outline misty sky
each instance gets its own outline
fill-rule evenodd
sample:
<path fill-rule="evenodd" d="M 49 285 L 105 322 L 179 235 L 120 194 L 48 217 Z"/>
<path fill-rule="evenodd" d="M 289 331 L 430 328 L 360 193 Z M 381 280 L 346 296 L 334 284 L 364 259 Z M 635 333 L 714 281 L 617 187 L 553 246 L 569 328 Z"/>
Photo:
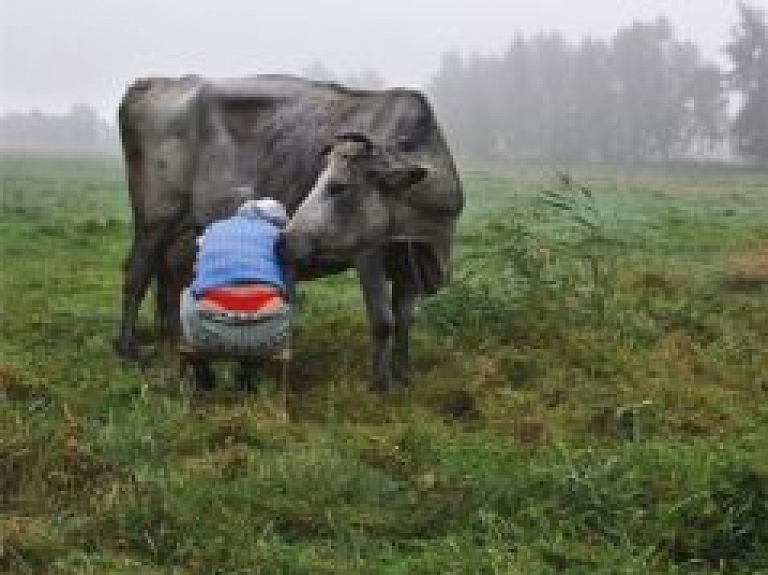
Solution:
<path fill-rule="evenodd" d="M 517 31 L 529 36 L 539 31 L 559 31 L 571 42 L 588 35 L 608 38 L 620 27 L 639 19 L 647 21 L 664 14 L 676 29 L 678 38 L 694 40 L 707 58 L 721 58 L 720 51 L 738 17 L 737 0 L 234 0 L 0 0 L 0 112 L 36 109 L 63 113 L 75 102 L 90 103 L 110 119 L 125 88 L 136 77 L 151 75 L 179 75 L 191 73 L 222 77 L 268 72 L 300 73 L 319 61 L 338 76 L 371 68 L 379 72 L 389 85 L 424 85 L 439 68 L 442 54 L 450 49 L 462 54 L 503 54 Z M 765 7 L 767 0 L 751 0 L 750 5 Z"/>

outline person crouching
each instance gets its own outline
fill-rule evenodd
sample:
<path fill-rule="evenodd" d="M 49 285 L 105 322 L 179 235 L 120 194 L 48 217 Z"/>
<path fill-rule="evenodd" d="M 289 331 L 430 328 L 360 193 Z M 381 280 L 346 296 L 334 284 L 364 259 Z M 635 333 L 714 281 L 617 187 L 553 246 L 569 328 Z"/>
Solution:
<path fill-rule="evenodd" d="M 256 366 L 252 359 L 261 352 L 287 345 L 289 341 L 291 307 L 288 298 L 293 289 L 289 269 L 280 253 L 279 245 L 281 232 L 289 220 L 286 211 L 280 202 L 269 197 L 244 202 L 233 216 L 210 224 L 199 239 L 193 282 L 182 293 L 180 313 L 183 341 L 196 351 L 239 358 L 240 363 L 236 376 L 237 384 L 244 389 L 251 388 Z M 212 388 L 216 381 L 208 359 L 199 359 L 191 364 L 196 385 L 202 388 Z"/>

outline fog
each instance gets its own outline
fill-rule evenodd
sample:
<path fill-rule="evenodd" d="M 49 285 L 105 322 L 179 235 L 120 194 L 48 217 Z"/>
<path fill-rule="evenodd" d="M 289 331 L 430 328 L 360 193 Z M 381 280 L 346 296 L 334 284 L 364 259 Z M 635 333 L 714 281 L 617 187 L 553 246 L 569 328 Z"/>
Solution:
<path fill-rule="evenodd" d="M 705 57 L 717 59 L 739 14 L 736 0 L 538 0 L 532 3 L 495 0 L 389 0 L 385 2 L 288 0 L 274 1 L 248 0 L 132 0 L 128 2 L 112 0 L 22 1 L 0 0 L 0 112 L 36 110 L 64 113 L 73 103 L 88 103 L 110 120 L 126 85 L 136 77 L 159 74 L 176 75 L 191 73 L 220 77 L 269 72 L 301 73 L 320 63 L 337 76 L 373 70 L 389 85 L 424 86 L 438 72 L 443 54 L 452 50 L 462 55 L 503 53 L 517 33 L 528 36 L 557 30 L 568 42 L 588 36 L 607 39 L 619 28 L 638 20 L 649 21 L 663 14 L 674 27 L 679 38 L 696 42 Z"/>

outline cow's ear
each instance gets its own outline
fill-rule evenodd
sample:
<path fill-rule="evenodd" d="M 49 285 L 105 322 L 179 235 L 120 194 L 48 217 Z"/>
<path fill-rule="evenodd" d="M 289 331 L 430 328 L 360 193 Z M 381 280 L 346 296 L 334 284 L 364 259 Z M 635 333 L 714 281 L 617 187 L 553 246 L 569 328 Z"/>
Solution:
<path fill-rule="evenodd" d="M 382 170 L 376 174 L 377 179 L 380 186 L 385 192 L 396 193 L 406 192 L 412 186 L 422 181 L 428 174 L 427 168 L 416 164 L 409 164 L 401 166 L 393 167 Z"/>

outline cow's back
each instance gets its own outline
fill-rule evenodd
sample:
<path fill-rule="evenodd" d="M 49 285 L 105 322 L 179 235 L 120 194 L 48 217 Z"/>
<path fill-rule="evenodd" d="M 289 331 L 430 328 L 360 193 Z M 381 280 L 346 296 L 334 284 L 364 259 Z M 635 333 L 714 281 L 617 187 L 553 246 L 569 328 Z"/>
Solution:
<path fill-rule="evenodd" d="M 177 79 L 153 78 L 136 82 L 127 92 L 120 107 L 120 127 L 135 211 L 140 218 L 151 223 L 186 205 L 201 226 L 233 208 L 232 204 L 242 198 L 232 196 L 232 189 L 255 188 L 257 195 L 280 198 L 291 211 L 296 208 L 320 172 L 321 150 L 339 133 L 359 131 L 386 142 L 406 141 L 413 159 L 432 167 L 435 175 L 445 181 L 423 183 L 414 193 L 414 198 L 443 211 L 459 213 L 463 200 L 452 158 L 428 103 L 419 92 L 400 89 L 373 91 L 350 89 L 331 83 L 315 82 L 289 76 L 267 75 L 210 82 L 194 75 Z"/>
<path fill-rule="evenodd" d="M 253 185 L 259 194 L 280 198 L 292 212 L 309 191 L 321 169 L 321 151 L 341 132 L 361 132 L 383 142 L 406 142 L 414 160 L 433 168 L 433 173 L 446 178 L 439 186 L 426 182 L 414 193 L 424 195 L 425 204 L 434 203 L 435 208 L 456 214 L 462 209 L 461 191 L 452 158 L 429 104 L 421 94 L 412 90 L 396 89 L 371 91 L 346 88 L 333 83 L 317 82 L 286 76 L 271 75 L 209 83 L 201 100 L 206 127 L 207 141 L 199 141 L 199 150 L 208 149 L 201 157 L 196 177 L 195 211 L 202 215 L 208 209 L 205 200 L 215 195 L 214 188 L 221 187 L 221 174 L 233 175 L 230 187 Z M 227 166 L 219 165 L 212 172 L 220 181 L 207 177 L 206 158 L 227 159 Z"/>

